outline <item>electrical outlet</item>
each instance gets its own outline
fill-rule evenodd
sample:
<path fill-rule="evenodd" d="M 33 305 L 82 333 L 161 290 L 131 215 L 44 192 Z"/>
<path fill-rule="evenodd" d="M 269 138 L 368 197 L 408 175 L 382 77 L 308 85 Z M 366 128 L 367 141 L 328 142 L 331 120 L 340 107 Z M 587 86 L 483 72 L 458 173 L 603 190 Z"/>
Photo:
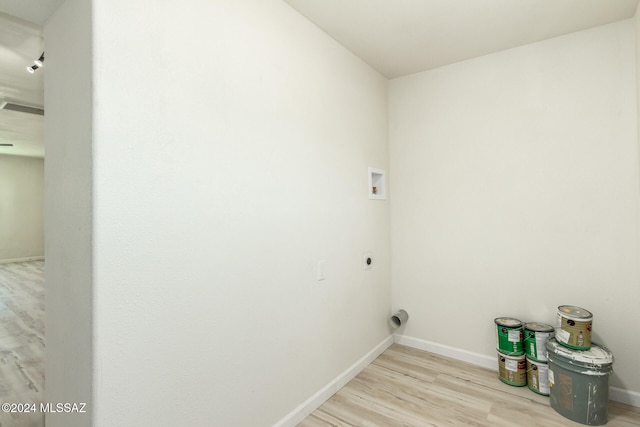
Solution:
<path fill-rule="evenodd" d="M 363 262 L 364 270 L 368 270 L 372 269 L 373 261 L 373 256 L 371 252 L 365 252 Z"/>

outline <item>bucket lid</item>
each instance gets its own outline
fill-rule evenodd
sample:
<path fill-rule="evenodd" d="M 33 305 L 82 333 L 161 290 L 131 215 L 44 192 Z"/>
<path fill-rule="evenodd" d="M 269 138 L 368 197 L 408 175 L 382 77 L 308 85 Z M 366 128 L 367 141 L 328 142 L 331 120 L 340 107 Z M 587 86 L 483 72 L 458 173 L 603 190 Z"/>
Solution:
<path fill-rule="evenodd" d="M 552 332 L 555 330 L 553 326 L 543 323 L 535 322 L 531 322 L 529 323 L 525 323 L 524 327 L 528 330 L 539 332 Z"/>
<path fill-rule="evenodd" d="M 568 305 L 562 305 L 558 307 L 558 313 L 563 316 L 572 318 L 578 320 L 587 320 L 592 319 L 593 316 L 592 313 L 585 309 L 580 307 Z"/>
<path fill-rule="evenodd" d="M 520 327 L 523 325 L 521 321 L 514 318 L 505 317 L 501 318 L 496 318 L 495 321 L 496 324 L 502 326 L 514 328 Z"/>
<path fill-rule="evenodd" d="M 549 355 L 554 355 L 564 359 L 571 364 L 587 368 L 599 368 L 608 367 L 613 364 L 613 354 L 606 347 L 592 342 L 589 350 L 576 350 L 568 348 L 562 345 L 554 338 L 550 338 L 547 340 L 546 347 Z"/>

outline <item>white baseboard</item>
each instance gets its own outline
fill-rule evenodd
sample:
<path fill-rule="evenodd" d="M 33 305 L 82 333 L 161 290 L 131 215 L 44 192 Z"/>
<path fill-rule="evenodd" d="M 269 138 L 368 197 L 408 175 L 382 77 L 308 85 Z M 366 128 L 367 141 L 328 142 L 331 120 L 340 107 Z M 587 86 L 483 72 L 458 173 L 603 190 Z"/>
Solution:
<path fill-rule="evenodd" d="M 31 256 L 33 257 L 28 257 L 9 259 L 0 259 L 0 264 L 3 264 L 20 262 L 37 261 L 43 260 L 46 258 L 43 256 Z"/>
<path fill-rule="evenodd" d="M 470 363 L 474 365 L 497 371 L 497 360 L 493 357 L 460 349 L 437 343 L 403 335 L 394 335 L 394 342 L 418 349 Z M 640 407 L 640 393 L 615 387 L 610 387 L 608 399 L 635 407 Z"/>
<path fill-rule="evenodd" d="M 614 401 L 636 407 L 640 407 L 640 393 L 634 391 L 622 389 L 617 387 L 610 387 L 609 392 L 609 399 Z"/>
<path fill-rule="evenodd" d="M 497 358 L 460 349 L 437 343 L 403 335 L 396 335 L 394 337 L 394 342 L 399 344 L 455 359 L 493 370 L 497 371 Z"/>
<path fill-rule="evenodd" d="M 390 346 L 394 343 L 394 338 L 390 335 L 350 367 L 301 404 L 278 422 L 274 424 L 274 427 L 294 427 L 336 393 L 340 389 L 371 363 Z"/>

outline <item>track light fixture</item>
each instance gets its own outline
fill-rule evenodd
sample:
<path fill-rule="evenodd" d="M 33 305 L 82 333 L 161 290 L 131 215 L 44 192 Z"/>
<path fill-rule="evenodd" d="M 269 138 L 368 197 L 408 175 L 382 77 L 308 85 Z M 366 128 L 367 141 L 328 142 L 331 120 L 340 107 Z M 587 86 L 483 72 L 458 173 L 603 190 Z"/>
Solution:
<path fill-rule="evenodd" d="M 34 64 L 38 66 L 38 67 L 42 67 L 43 66 L 44 58 L 44 51 L 39 58 L 39 59 L 34 60 Z"/>
<path fill-rule="evenodd" d="M 35 60 L 34 61 L 34 65 L 26 67 L 26 69 L 29 73 L 33 74 L 37 69 L 43 67 L 44 57 L 44 51 L 39 58 Z"/>

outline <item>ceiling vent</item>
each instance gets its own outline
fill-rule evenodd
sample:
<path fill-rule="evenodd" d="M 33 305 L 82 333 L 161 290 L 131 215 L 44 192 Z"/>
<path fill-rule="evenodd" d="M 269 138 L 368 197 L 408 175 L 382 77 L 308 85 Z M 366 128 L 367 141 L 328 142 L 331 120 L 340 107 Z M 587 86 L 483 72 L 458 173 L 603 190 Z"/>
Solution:
<path fill-rule="evenodd" d="M 44 115 L 44 109 L 41 108 L 24 105 L 14 103 L 2 100 L 0 100 L 0 109 L 8 110 L 32 114 L 40 115 Z"/>

